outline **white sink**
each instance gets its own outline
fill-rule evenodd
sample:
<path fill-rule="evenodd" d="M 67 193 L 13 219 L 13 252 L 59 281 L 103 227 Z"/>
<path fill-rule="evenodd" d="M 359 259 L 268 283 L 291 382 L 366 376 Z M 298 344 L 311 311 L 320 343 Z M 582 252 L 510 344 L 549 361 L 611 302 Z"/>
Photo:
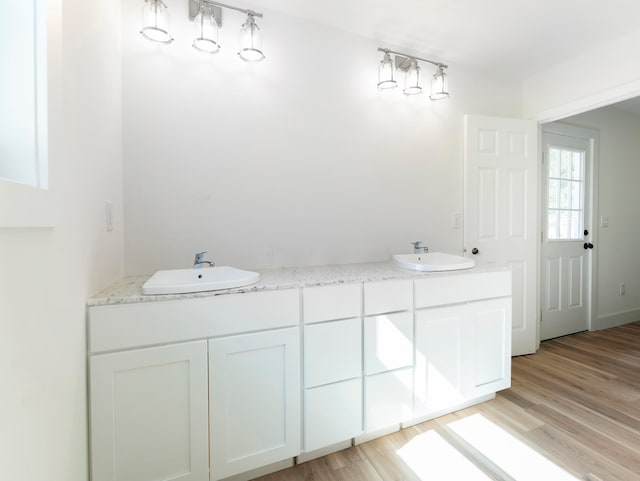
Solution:
<path fill-rule="evenodd" d="M 405 254 L 393 255 L 393 260 L 395 264 L 402 268 L 420 271 L 429 271 L 433 272 L 466 269 L 471 268 L 475 266 L 475 260 L 461 256 L 438 252 L 431 253 L 415 254 Z"/>
<path fill-rule="evenodd" d="M 217 266 L 208 268 L 161 270 L 152 275 L 142 286 L 142 294 L 147 295 L 172 294 L 188 293 L 226 289 L 249 285 L 258 282 L 260 274 L 256 272 L 242 270 L 227 266 Z"/>

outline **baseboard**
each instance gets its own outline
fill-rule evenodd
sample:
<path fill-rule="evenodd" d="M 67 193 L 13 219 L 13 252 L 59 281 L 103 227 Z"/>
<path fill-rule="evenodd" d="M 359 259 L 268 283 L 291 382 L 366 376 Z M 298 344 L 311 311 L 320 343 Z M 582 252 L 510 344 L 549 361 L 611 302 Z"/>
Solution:
<path fill-rule="evenodd" d="M 417 417 L 409 421 L 403 423 L 402 427 L 403 429 L 409 427 L 422 423 L 453 412 L 461 410 L 474 405 L 494 399 L 496 395 L 494 392 L 480 397 L 468 400 L 455 406 L 447 408 L 442 410 L 429 413 L 429 414 Z"/>
<path fill-rule="evenodd" d="M 363 434 L 354 438 L 354 445 L 362 444 L 367 442 L 387 435 L 399 431 L 401 428 L 400 423 L 375 431 Z"/>
<path fill-rule="evenodd" d="M 236 475 L 229 477 L 225 478 L 220 481 L 247 481 L 279 471 L 294 466 L 294 458 L 290 458 L 285 460 L 259 468 Z"/>
<path fill-rule="evenodd" d="M 595 330 L 600 330 L 619 326 L 640 320 L 640 309 L 631 309 L 633 310 L 624 311 L 598 317 L 596 323 Z"/>
<path fill-rule="evenodd" d="M 352 441 L 353 440 L 350 439 L 325 447 L 310 452 L 306 452 L 299 454 L 296 458 L 296 464 L 299 464 L 340 451 L 346 449 L 350 448 L 352 445 Z"/>

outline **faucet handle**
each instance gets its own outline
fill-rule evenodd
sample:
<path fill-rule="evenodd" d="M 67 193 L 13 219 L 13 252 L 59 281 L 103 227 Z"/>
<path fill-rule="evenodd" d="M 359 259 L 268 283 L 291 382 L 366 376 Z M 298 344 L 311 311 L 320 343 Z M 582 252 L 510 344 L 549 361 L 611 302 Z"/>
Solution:
<path fill-rule="evenodd" d="M 409 243 L 415 247 L 413 248 L 419 249 L 421 246 L 422 241 L 417 241 Z"/>
<path fill-rule="evenodd" d="M 204 256 L 204 255 L 208 252 L 204 251 L 195 254 L 194 264 L 199 264 L 203 262 Z"/>

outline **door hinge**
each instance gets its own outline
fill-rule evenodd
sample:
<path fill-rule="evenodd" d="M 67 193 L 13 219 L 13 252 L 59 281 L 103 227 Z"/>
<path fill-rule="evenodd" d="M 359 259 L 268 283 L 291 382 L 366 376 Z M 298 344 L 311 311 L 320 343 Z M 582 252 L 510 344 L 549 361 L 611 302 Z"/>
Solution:
<path fill-rule="evenodd" d="M 546 153 L 542 152 L 541 155 L 542 164 L 544 165 L 545 161 L 545 154 Z"/>
<path fill-rule="evenodd" d="M 544 241 L 544 231 L 541 231 L 540 242 L 543 243 Z"/>

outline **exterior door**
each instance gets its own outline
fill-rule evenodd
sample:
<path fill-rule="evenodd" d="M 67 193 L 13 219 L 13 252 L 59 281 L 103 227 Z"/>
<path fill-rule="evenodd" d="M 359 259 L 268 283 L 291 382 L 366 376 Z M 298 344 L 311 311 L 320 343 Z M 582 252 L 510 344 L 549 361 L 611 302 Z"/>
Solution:
<path fill-rule="evenodd" d="M 543 340 L 587 330 L 589 326 L 590 267 L 593 244 L 591 218 L 591 146 L 589 140 L 555 133 L 543 132 L 543 170 L 541 217 L 542 233 L 541 266 L 541 339 Z"/>
<path fill-rule="evenodd" d="M 538 346 L 537 331 L 537 251 L 538 235 L 537 220 L 538 198 L 537 125 L 535 121 L 470 115 L 465 117 L 465 162 L 464 243 L 466 254 L 473 256 L 478 264 L 504 264 L 511 267 L 513 283 L 512 340 L 512 355 L 521 355 L 535 352 Z"/>

